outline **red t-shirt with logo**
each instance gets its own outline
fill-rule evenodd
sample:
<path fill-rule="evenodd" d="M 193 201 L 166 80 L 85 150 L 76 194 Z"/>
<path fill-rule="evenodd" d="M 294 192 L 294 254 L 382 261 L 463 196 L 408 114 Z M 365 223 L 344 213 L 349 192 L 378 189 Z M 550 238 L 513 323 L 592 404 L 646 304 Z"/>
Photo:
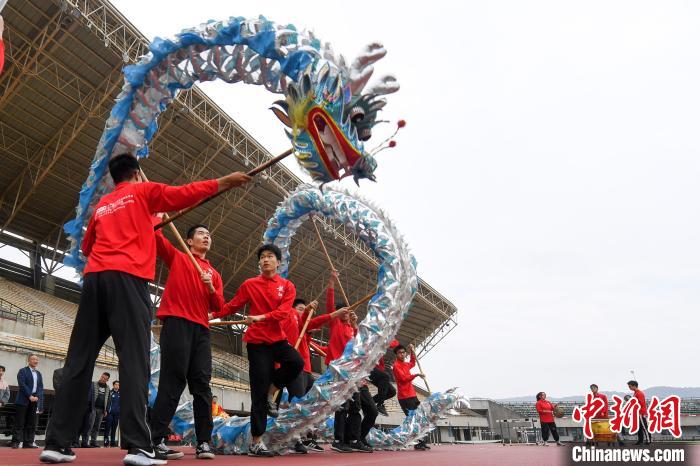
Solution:
<path fill-rule="evenodd" d="M 282 323 L 292 311 L 292 304 L 296 295 L 295 287 L 292 282 L 276 274 L 271 278 L 261 275 L 244 281 L 232 299 L 226 303 L 221 311 L 212 313 L 214 318 L 219 318 L 233 313 L 241 309 L 249 303 L 249 315 L 253 316 L 260 315 L 266 315 L 265 320 L 254 323 L 247 328 L 243 339 L 246 343 L 261 344 L 269 344 L 286 340 L 287 336 L 282 328 Z"/>
<path fill-rule="evenodd" d="M 546 400 L 539 400 L 536 404 L 536 409 L 539 415 L 541 423 L 554 423 L 553 411 L 554 407 L 550 401 Z M 548 411 L 550 412 L 543 412 Z"/>
<path fill-rule="evenodd" d="M 417 374 L 411 374 L 410 370 L 416 365 L 415 353 L 410 355 L 411 361 L 407 362 L 397 359 L 394 361 L 392 369 L 397 386 L 397 399 L 405 399 L 415 397 L 417 396 L 413 385 L 413 381 L 417 376 Z"/>
<path fill-rule="evenodd" d="M 156 244 L 152 218 L 153 213 L 170 211 L 182 209 L 194 204 L 217 192 L 218 184 L 216 180 L 209 180 L 176 187 L 153 182 L 137 183 L 124 182 L 116 185 L 114 191 L 103 196 L 98 203 L 84 236 L 81 247 L 84 254 L 87 258 L 84 274 L 109 270 L 120 271 L 148 280 L 153 280 L 155 275 L 156 253 Z"/>
<path fill-rule="evenodd" d="M 169 273 L 157 313 L 157 317 L 161 319 L 169 316 L 182 318 L 208 328 L 208 313 L 220 311 L 224 303 L 222 278 L 207 260 L 194 256 L 202 271 L 212 275 L 212 283 L 215 289 L 215 293 L 210 293 L 209 288 L 202 281 L 198 272 L 194 267 L 187 254 L 177 249 L 164 237 L 163 233 L 159 229 L 156 233 L 156 243 L 158 255 L 166 264 L 169 269 Z"/>

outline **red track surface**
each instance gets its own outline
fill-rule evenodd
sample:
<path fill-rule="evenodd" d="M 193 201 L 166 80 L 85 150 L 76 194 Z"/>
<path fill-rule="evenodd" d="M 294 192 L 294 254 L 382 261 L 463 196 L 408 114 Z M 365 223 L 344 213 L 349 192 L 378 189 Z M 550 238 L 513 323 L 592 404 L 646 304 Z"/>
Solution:
<path fill-rule="evenodd" d="M 476 445 L 433 445 L 431 450 L 426 452 L 412 451 L 361 453 L 343 454 L 329 451 L 304 455 L 290 455 L 272 458 L 252 458 L 244 456 L 217 456 L 215 460 L 195 460 L 192 448 L 181 448 L 187 455 L 182 459 L 168 461 L 171 466 L 212 466 L 225 464 L 234 466 L 261 465 L 349 465 L 422 466 L 451 465 L 480 466 L 556 466 L 569 464 L 570 449 L 565 447 L 505 446 L 498 444 L 478 444 Z M 79 458 L 72 464 L 83 465 L 121 465 L 124 452 L 116 448 L 108 449 L 75 449 Z M 31 450 L 0 448 L 0 465 L 37 465 L 40 450 Z M 700 446 L 693 446 L 693 461 L 685 464 L 696 464 L 700 457 Z"/>

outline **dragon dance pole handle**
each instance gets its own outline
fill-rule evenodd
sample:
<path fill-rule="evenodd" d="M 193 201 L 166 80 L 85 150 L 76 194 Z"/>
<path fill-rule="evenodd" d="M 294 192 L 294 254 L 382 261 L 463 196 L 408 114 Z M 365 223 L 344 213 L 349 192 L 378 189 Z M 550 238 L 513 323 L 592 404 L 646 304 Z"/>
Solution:
<path fill-rule="evenodd" d="M 163 214 L 163 219 L 167 221 L 168 220 L 170 221 L 169 225 L 172 232 L 175 236 L 180 247 L 187 255 L 189 259 L 197 271 L 200 275 L 204 274 L 202 269 L 194 257 L 189 247 L 185 242 L 177 229 L 172 222 L 172 218 L 170 220 L 167 214 Z M 211 294 L 216 292 L 216 291 L 212 283 L 209 283 L 208 287 Z M 148 181 L 148 180 L 143 170 L 139 170 L 140 174 L 144 181 Z"/>
<path fill-rule="evenodd" d="M 228 190 L 227 188 L 226 190 L 222 190 L 213 195 L 206 198 L 194 205 L 180 211 L 169 218 L 170 219 L 165 220 L 154 226 L 154 230 L 159 229 L 176 219 L 184 215 L 203 204 L 217 197 Z M 253 176 L 274 165 L 293 153 L 294 149 L 288 149 L 288 150 L 247 172 L 247 176 Z"/>
<path fill-rule="evenodd" d="M 421 373 L 425 375 L 425 374 L 422 369 L 420 362 L 420 361 L 417 356 L 414 355 L 416 359 L 416 362 L 420 372 Z M 425 384 L 427 390 L 430 396 L 432 393 L 427 381 L 427 377 L 424 377 L 423 380 Z"/>

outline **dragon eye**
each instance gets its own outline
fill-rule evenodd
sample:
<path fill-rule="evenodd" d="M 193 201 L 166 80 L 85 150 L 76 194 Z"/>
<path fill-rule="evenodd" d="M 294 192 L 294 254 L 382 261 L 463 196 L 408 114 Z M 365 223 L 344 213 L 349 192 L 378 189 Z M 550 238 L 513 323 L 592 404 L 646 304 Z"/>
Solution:
<path fill-rule="evenodd" d="M 357 123 L 362 120 L 363 120 L 365 116 L 365 112 L 364 111 L 361 107 L 357 106 L 356 106 L 351 109 L 350 116 L 350 118 L 353 123 Z"/>

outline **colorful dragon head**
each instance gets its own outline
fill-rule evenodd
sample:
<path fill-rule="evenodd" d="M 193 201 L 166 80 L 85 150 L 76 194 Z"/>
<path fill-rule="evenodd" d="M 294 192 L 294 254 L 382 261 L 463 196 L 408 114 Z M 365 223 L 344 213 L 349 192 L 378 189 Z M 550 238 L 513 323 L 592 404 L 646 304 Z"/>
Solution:
<path fill-rule="evenodd" d="M 373 70 L 370 64 L 387 54 L 380 44 L 370 44 L 366 53 L 359 57 L 350 68 L 337 67 L 333 62 L 320 61 L 308 67 L 295 82 L 288 85 L 285 91 L 286 100 L 275 101 L 272 110 L 287 127 L 286 133 L 293 145 L 299 162 L 315 181 L 325 183 L 352 175 L 356 183 L 362 178 L 375 181 L 376 160 L 365 151 L 363 143 L 371 138 L 373 126 L 377 124 L 377 113 L 387 103 L 379 96 L 398 90 L 398 84 L 392 76 L 385 77 L 380 84 L 363 95 L 362 91 Z"/>

